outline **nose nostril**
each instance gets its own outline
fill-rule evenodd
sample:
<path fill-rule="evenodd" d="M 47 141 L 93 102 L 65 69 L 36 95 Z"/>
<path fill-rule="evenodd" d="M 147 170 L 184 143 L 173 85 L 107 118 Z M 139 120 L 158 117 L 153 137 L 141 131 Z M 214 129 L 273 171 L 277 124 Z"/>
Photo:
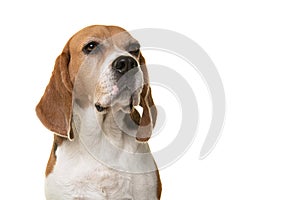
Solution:
<path fill-rule="evenodd" d="M 118 60 L 120 61 L 118 62 L 117 63 L 116 69 L 120 70 L 124 70 L 122 69 L 126 68 L 126 61 L 124 59 L 120 59 L 122 60 Z"/>
<path fill-rule="evenodd" d="M 128 56 L 122 56 L 118 57 L 112 64 L 112 67 L 116 70 L 121 73 L 124 73 L 132 69 L 133 68 L 137 67 L 138 65 L 137 61 L 133 58 Z"/>
<path fill-rule="evenodd" d="M 130 59 L 129 62 L 130 69 L 135 68 L 133 67 L 137 67 L 137 63 L 134 59 Z"/>

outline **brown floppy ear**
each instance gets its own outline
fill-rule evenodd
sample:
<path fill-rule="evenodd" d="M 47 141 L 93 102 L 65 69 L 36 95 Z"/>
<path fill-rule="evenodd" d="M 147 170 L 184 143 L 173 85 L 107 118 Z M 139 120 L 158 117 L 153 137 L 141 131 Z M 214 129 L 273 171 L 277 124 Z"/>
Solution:
<path fill-rule="evenodd" d="M 72 140 L 73 136 L 71 132 L 70 124 L 72 112 L 72 92 L 73 88 L 72 83 L 70 79 L 68 67 L 70 57 L 68 47 L 68 43 L 59 57 L 56 60 L 53 72 L 49 82 L 42 97 L 40 101 L 36 107 L 36 112 L 38 117 L 45 127 L 54 132 L 55 134 Z"/>
<path fill-rule="evenodd" d="M 139 60 L 144 79 L 144 84 L 142 92 L 140 96 L 141 96 L 140 101 L 140 105 L 143 109 L 143 113 L 142 116 L 139 121 L 139 126 L 137 132 L 136 139 L 141 142 L 145 142 L 148 141 L 151 136 L 154 127 L 156 122 L 157 114 L 157 110 L 152 97 L 151 90 L 149 82 L 149 77 L 144 57 L 140 54 Z"/>

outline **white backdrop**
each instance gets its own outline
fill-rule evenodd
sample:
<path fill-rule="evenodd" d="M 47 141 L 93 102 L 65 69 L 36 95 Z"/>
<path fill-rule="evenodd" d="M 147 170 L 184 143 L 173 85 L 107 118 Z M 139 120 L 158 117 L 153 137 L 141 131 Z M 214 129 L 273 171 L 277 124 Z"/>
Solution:
<path fill-rule="evenodd" d="M 200 118 L 199 133 L 189 150 L 176 162 L 161 171 L 163 187 L 162 199 L 201 199 L 210 200 L 229 199 L 233 200 L 248 199 L 300 199 L 300 130 L 299 126 L 300 114 L 299 70 L 300 66 L 300 15 L 298 2 L 289 0 L 275 1 L 260 0 L 246 1 L 172 1 L 83 1 L 77 2 L 47 1 L 28 1 L 2 1 L 0 7 L 0 44 L 1 58 L 0 87 L 1 91 L 0 106 L 1 127 L 0 152 L 1 163 L 0 167 L 1 199 L 44 199 L 43 185 L 45 168 L 52 143 L 52 135 L 37 119 L 34 109 L 47 84 L 53 69 L 55 59 L 61 51 L 67 40 L 76 32 L 83 27 L 94 24 L 109 24 L 121 26 L 129 30 L 141 28 L 160 28 L 169 29 L 183 34 L 195 41 L 206 51 L 216 65 L 224 84 L 226 96 L 226 119 L 221 138 L 212 153 L 204 160 L 198 159 L 201 146 L 209 125 L 211 114 L 211 103 L 203 80 L 191 77 L 190 84 L 200 84 L 202 93 L 197 95 L 200 108 Z M 168 120 L 163 131 L 151 141 L 152 150 L 163 148 L 176 136 L 172 130 L 172 124 L 177 123 L 176 113 L 172 113 L 172 108 L 167 108 L 169 98 L 176 105 L 170 94 L 159 88 L 154 89 L 154 97 L 157 103 L 165 107 Z M 149 52 L 145 56 L 148 62 L 163 63 L 172 62 L 172 58 Z"/>

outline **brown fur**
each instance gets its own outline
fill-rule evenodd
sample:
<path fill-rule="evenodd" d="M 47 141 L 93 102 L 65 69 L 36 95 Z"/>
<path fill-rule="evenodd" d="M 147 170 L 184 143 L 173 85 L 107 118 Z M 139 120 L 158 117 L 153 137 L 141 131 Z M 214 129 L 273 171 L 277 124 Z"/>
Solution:
<path fill-rule="evenodd" d="M 91 26 L 81 30 L 77 33 L 68 41 L 63 50 L 56 60 L 50 81 L 41 99 L 36 108 L 37 115 L 45 127 L 56 133 L 53 144 L 50 156 L 46 170 L 46 176 L 48 176 L 53 170 L 56 160 L 55 152 L 58 146 L 67 138 L 71 140 L 74 138 L 71 130 L 72 108 L 72 97 L 73 85 L 80 66 L 84 59 L 81 50 L 88 37 L 107 38 L 115 35 L 114 41 L 117 45 L 121 45 L 122 41 L 124 43 L 129 38 L 131 38 L 124 29 L 114 26 Z M 141 100 L 140 104 L 143 109 L 143 113 L 141 117 L 134 108 L 131 114 L 131 116 L 135 123 L 139 125 L 136 138 L 139 141 L 146 141 L 150 138 L 157 116 L 157 111 L 151 95 L 151 89 L 149 85 L 149 79 L 144 57 L 140 53 L 139 60 L 144 78 L 144 86 L 141 95 Z M 158 171 L 157 170 L 158 184 L 158 195 L 160 198 L 161 189 L 161 185 Z M 116 35 L 121 32 L 127 34 Z"/>
<path fill-rule="evenodd" d="M 159 200 L 161 197 L 162 189 L 162 185 L 159 172 L 157 169 L 156 173 L 157 179 L 157 196 Z"/>
<path fill-rule="evenodd" d="M 140 63 L 143 74 L 144 80 L 144 86 L 141 94 L 141 98 L 140 105 L 143 109 L 143 112 L 142 117 L 134 113 L 131 115 L 136 117 L 132 119 L 136 122 L 137 120 L 138 122 L 139 127 L 138 129 L 136 137 L 138 141 L 139 141 L 143 142 L 148 141 L 151 136 L 153 128 L 155 125 L 156 120 L 157 116 L 157 110 L 152 98 L 151 89 L 149 85 L 149 78 L 144 57 L 140 53 L 139 58 L 139 63 Z M 138 121 L 137 118 L 141 118 Z"/>
<path fill-rule="evenodd" d="M 38 117 L 45 127 L 63 137 L 67 137 L 70 130 L 70 125 L 72 102 L 72 91 L 73 87 L 70 79 L 68 67 L 69 59 L 70 55 L 67 47 L 66 46 L 64 50 L 61 54 L 56 60 L 52 76 L 46 89 L 39 103 L 36 108 L 36 112 Z"/>
<path fill-rule="evenodd" d="M 54 135 L 54 139 L 50 155 L 47 165 L 45 174 L 47 178 L 47 176 L 53 171 L 54 166 L 56 162 L 56 153 L 55 155 L 57 147 L 62 144 L 64 140 L 67 140 L 64 138 L 60 137 L 56 135 Z"/>

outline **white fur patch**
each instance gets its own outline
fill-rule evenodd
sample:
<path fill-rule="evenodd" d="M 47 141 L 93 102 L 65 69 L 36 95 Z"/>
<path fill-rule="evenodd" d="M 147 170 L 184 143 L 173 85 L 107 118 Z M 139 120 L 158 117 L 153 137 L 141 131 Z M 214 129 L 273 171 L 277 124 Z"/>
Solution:
<path fill-rule="evenodd" d="M 137 159 L 130 159 L 128 155 L 134 155 L 133 152 L 137 155 L 144 153 L 151 153 L 147 144 L 141 144 L 136 142 L 134 138 L 120 132 L 120 130 L 114 128 L 113 120 L 103 120 L 102 115 L 96 117 L 97 113 L 93 107 L 83 109 L 75 105 L 74 108 L 74 116 L 73 121 L 78 125 L 72 127 L 79 132 L 74 131 L 75 138 L 74 141 L 65 141 L 56 151 L 57 161 L 53 171 L 46 179 L 46 196 L 48 200 L 80 200 L 125 199 L 149 200 L 157 199 L 157 179 L 155 169 L 155 164 L 153 158 L 148 156 Z M 140 173 L 126 172 L 126 170 L 138 167 L 141 171 L 145 170 L 145 173 Z M 106 159 L 111 161 L 108 166 L 99 159 Z M 124 147 L 123 151 L 116 151 L 113 147 Z M 100 131 L 98 124 L 105 129 L 110 127 L 113 129 Z M 112 126 L 102 126 L 104 122 L 108 123 Z M 153 167 L 152 172 L 149 172 L 149 165 Z M 118 169 L 126 169 L 122 171 Z M 133 153 L 128 154 L 128 151 Z"/>

